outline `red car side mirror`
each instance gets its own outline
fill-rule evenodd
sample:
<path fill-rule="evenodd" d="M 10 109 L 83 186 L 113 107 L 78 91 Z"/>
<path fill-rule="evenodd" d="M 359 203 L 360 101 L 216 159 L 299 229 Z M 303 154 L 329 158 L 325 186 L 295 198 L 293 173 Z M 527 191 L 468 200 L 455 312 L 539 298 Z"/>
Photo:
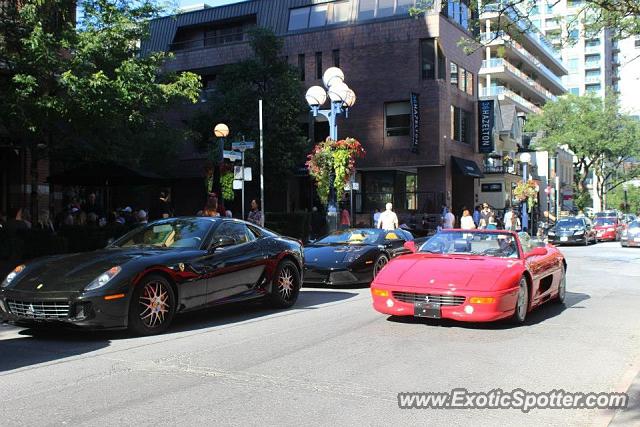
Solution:
<path fill-rule="evenodd" d="M 547 248 L 541 247 L 538 247 L 534 248 L 526 254 L 527 257 L 538 256 L 544 256 L 548 254 L 548 252 Z"/>
<path fill-rule="evenodd" d="M 403 247 L 413 253 L 417 252 L 417 248 L 415 242 L 413 241 L 408 241 L 403 244 Z"/>

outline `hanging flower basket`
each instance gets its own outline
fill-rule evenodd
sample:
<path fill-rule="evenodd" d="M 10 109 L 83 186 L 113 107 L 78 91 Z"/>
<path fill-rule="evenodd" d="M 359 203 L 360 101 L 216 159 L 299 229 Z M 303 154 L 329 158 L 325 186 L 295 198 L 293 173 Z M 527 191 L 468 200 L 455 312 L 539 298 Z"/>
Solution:
<path fill-rule="evenodd" d="M 514 196 L 518 201 L 523 202 L 527 201 L 529 213 L 533 210 L 533 206 L 537 203 L 538 187 L 534 180 L 530 180 L 526 182 L 521 181 L 517 185 L 513 191 Z"/>
<path fill-rule="evenodd" d="M 355 164 L 356 158 L 361 158 L 365 155 L 365 151 L 357 140 L 353 138 L 348 138 L 336 141 L 328 138 L 326 140 L 317 144 L 309 155 L 306 164 L 310 174 L 315 180 L 319 197 L 322 203 L 326 204 L 329 196 L 330 183 L 332 178 L 336 193 L 337 200 L 341 199 L 344 192 L 344 188 L 355 168 Z"/>

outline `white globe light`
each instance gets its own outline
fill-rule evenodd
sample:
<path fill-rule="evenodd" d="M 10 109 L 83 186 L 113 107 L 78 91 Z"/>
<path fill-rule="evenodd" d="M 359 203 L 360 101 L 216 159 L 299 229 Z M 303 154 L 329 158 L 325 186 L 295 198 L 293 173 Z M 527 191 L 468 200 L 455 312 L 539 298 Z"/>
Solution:
<path fill-rule="evenodd" d="M 336 67 L 330 67 L 324 72 L 323 77 L 323 83 L 325 87 L 329 88 L 333 85 L 344 82 L 344 74 L 340 68 Z"/>
<path fill-rule="evenodd" d="M 344 82 L 340 82 L 332 85 L 328 91 L 329 96 L 332 102 L 346 102 L 347 95 L 350 90 L 348 86 Z"/>
<path fill-rule="evenodd" d="M 311 86 L 307 91 L 305 97 L 307 102 L 309 106 L 319 106 L 324 104 L 326 100 L 327 96 L 326 90 L 319 86 Z"/>
<path fill-rule="evenodd" d="M 523 163 L 530 163 L 531 159 L 531 155 L 529 153 L 525 152 L 521 154 L 520 155 L 520 161 Z"/>
<path fill-rule="evenodd" d="M 228 136 L 229 132 L 229 129 L 227 125 L 220 123 L 221 124 L 217 124 L 214 128 L 214 135 L 219 138 L 223 138 Z"/>
<path fill-rule="evenodd" d="M 347 92 L 345 100 L 344 98 L 344 103 L 346 107 L 350 108 L 354 105 L 356 101 L 356 97 L 355 92 L 351 89 L 350 88 Z"/>

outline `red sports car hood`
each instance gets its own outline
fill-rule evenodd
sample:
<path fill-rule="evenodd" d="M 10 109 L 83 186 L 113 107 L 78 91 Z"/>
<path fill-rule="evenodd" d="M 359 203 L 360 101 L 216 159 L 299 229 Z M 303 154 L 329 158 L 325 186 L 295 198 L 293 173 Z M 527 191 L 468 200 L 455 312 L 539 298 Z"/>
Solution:
<path fill-rule="evenodd" d="M 522 262 L 517 259 L 510 259 L 472 256 L 468 257 L 456 255 L 448 256 L 433 254 L 413 254 L 400 257 L 390 262 L 375 278 L 374 283 L 404 287 L 454 290 L 458 289 L 481 290 L 490 290 L 500 286 L 500 282 L 503 275 L 510 277 L 512 271 L 514 277 L 519 277 L 522 273 Z"/>

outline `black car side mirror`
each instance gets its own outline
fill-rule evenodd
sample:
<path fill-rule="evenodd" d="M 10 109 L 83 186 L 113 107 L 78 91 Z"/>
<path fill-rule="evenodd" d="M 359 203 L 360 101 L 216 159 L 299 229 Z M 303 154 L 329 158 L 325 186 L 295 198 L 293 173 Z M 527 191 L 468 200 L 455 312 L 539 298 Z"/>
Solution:
<path fill-rule="evenodd" d="M 234 238 L 229 236 L 222 236 L 216 239 L 215 238 L 210 248 L 209 252 L 215 252 L 216 249 L 224 247 L 231 246 L 236 244 L 236 242 Z"/>

